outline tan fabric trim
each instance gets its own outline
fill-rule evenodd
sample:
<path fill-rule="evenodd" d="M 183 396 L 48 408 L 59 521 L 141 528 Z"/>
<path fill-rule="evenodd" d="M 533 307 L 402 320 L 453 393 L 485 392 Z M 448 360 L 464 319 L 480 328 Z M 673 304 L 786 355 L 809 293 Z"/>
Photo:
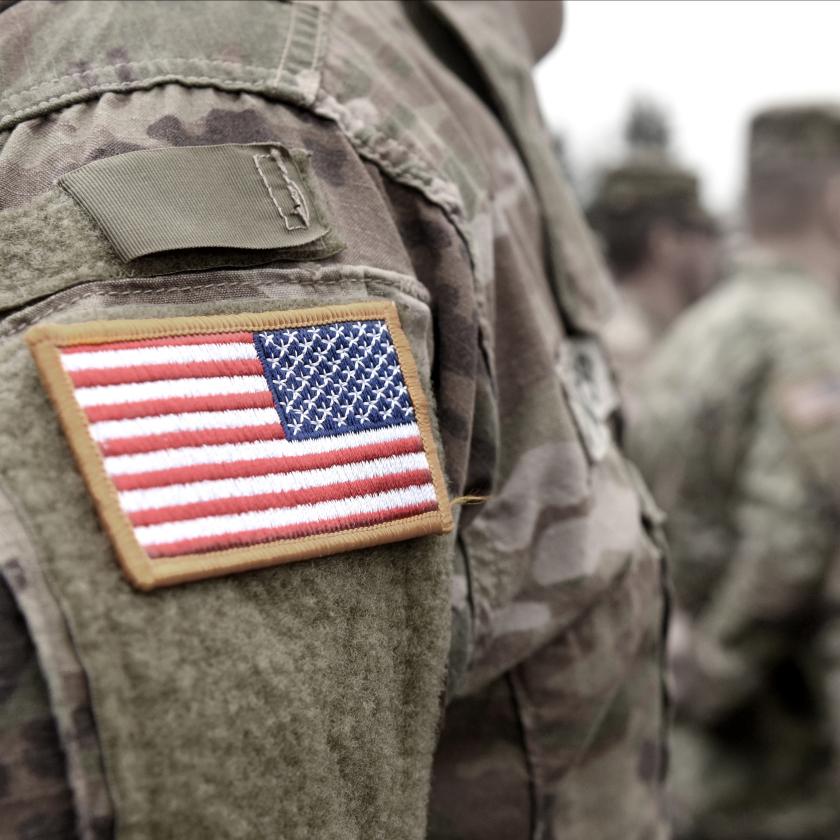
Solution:
<path fill-rule="evenodd" d="M 80 468 L 127 577 L 136 586 L 143 590 L 331 554 L 433 534 L 445 534 L 453 529 L 451 510 L 432 432 L 428 400 L 420 382 L 409 343 L 400 323 L 396 305 L 390 301 L 372 301 L 361 303 L 279 312 L 225 316 L 202 316 L 161 319 L 101 321 L 70 325 L 39 325 L 30 329 L 25 337 Z M 68 346 L 232 331 L 253 331 L 310 326 L 348 319 L 384 319 L 388 326 L 413 404 L 437 496 L 438 510 L 398 520 L 329 534 L 286 540 L 278 540 L 245 547 L 152 561 L 136 539 L 131 524 L 120 507 L 115 486 L 106 473 L 102 456 L 89 430 L 87 418 L 75 398 L 72 382 L 61 365 L 60 348 Z"/>

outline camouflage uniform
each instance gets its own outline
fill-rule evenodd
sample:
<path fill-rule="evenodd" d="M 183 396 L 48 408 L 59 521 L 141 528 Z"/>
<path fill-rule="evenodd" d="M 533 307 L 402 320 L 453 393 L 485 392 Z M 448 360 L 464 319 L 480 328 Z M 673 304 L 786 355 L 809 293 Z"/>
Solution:
<path fill-rule="evenodd" d="M 827 284 L 766 251 L 745 253 L 732 279 L 681 318 L 656 352 L 642 376 L 640 396 L 644 408 L 632 433 L 631 449 L 667 513 L 676 601 L 672 654 L 676 716 L 671 753 L 671 783 L 678 836 L 700 840 L 814 840 L 837 837 L 840 830 L 836 791 L 840 730 L 837 725 L 837 526 L 838 506 L 837 435 L 840 416 L 840 312 Z M 805 134 L 794 129 L 795 144 Z"/>
<path fill-rule="evenodd" d="M 16 634 L 0 709 L 0 735 L 6 739 L 0 805 L 20 836 L 70 836 L 72 810 L 82 837 L 217 837 L 420 838 L 513 838 L 664 838 L 659 805 L 663 717 L 660 657 L 664 604 L 655 510 L 612 437 L 617 404 L 595 335 L 609 305 L 609 286 L 583 222 L 554 166 L 531 84 L 529 50 L 512 4 L 287 3 L 41 3 L 24 0 L 3 11 L 0 29 L 0 205 L 2 209 L 0 367 L 0 473 L 2 477 L 0 563 L 8 592 L 2 614 Z M 429 538 L 139 595 L 122 579 L 20 337 L 25 327 L 39 322 L 258 311 L 374 298 L 395 300 L 435 411 L 449 492 L 488 495 L 487 503 L 462 508 L 455 538 Z M 321 260 L 251 264 L 239 253 L 209 268 L 196 250 L 182 251 L 164 273 L 119 260 L 97 227 L 53 183 L 59 175 L 92 161 L 138 149 L 271 141 L 306 150 L 343 251 Z"/>

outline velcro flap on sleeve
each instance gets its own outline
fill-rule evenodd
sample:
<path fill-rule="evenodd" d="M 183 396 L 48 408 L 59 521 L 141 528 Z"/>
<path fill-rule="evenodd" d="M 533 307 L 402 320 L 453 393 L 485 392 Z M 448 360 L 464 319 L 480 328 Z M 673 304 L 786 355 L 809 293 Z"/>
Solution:
<path fill-rule="evenodd" d="M 98 225 L 121 259 L 129 261 L 151 254 L 197 248 L 253 249 L 302 249 L 302 259 L 313 244 L 330 237 L 331 232 L 314 189 L 307 152 L 272 144 L 231 144 L 140 150 L 97 160 L 63 176 L 58 183 L 82 206 Z"/>

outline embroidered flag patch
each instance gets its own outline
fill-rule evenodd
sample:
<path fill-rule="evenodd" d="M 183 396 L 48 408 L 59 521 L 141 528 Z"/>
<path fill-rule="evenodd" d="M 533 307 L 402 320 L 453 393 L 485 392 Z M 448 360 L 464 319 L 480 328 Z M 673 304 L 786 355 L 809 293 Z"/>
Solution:
<path fill-rule="evenodd" d="M 86 323 L 67 326 L 40 325 L 25 336 L 128 579 L 145 589 L 452 530 L 451 512 L 431 430 L 426 399 L 394 303 L 380 302 L 248 315 Z"/>

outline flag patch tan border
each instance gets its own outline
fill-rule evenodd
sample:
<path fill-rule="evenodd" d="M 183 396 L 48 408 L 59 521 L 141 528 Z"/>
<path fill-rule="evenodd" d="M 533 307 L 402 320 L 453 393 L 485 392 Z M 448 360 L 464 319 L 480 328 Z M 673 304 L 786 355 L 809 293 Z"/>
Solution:
<path fill-rule="evenodd" d="M 431 429 L 428 403 L 395 305 L 388 300 L 280 312 L 162 319 L 101 321 L 70 325 L 38 325 L 25 337 L 126 576 L 139 588 L 148 589 L 451 531 L 454 523 Z"/>

